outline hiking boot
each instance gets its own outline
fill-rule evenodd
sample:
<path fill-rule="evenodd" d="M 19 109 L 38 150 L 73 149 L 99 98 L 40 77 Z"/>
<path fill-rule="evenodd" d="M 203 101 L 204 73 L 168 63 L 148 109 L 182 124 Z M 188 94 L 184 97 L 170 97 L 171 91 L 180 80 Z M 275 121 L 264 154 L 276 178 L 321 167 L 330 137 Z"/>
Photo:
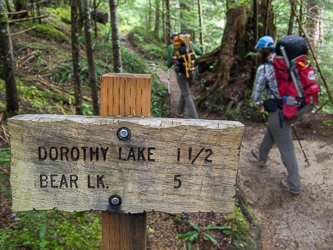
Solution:
<path fill-rule="evenodd" d="M 259 151 L 254 148 L 253 149 L 252 147 L 251 152 L 253 156 L 257 161 L 259 165 L 263 166 L 267 166 L 266 161 L 261 159 L 260 156 Z"/>
<path fill-rule="evenodd" d="M 291 189 L 287 180 L 286 179 L 282 179 L 280 183 L 282 187 L 283 188 L 289 192 L 294 195 L 298 195 L 302 192 L 301 191 L 297 191 L 291 190 Z"/>
<path fill-rule="evenodd" d="M 177 112 L 176 117 L 179 118 L 184 118 L 184 117 L 186 114 L 186 112 L 185 112 L 181 114 L 178 114 Z"/>

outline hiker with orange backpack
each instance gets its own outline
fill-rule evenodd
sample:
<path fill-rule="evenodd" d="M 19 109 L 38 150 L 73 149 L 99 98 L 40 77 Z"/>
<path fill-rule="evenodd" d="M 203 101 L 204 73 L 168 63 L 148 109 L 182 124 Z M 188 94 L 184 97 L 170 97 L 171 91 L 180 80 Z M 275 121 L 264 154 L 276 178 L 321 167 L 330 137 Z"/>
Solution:
<path fill-rule="evenodd" d="M 268 123 L 265 135 L 259 149 L 252 148 L 251 153 L 260 165 L 265 166 L 269 157 L 268 155 L 274 144 L 276 144 L 280 152 L 282 161 L 288 172 L 288 179 L 282 179 L 280 183 L 283 188 L 295 195 L 300 194 L 301 190 L 299 170 L 294 149 L 291 124 L 287 120 L 282 118 L 281 113 L 282 99 L 279 95 L 279 90 L 275 75 L 273 64 L 273 60 L 275 56 L 275 48 L 273 38 L 269 36 L 265 36 L 260 39 L 255 47 L 264 63 L 259 66 L 257 70 L 252 96 L 254 103 L 259 106 L 261 112 L 268 111 Z M 264 91 L 266 91 L 266 102 L 262 101 Z"/>
<path fill-rule="evenodd" d="M 170 44 L 168 47 L 168 52 L 166 64 L 168 68 L 174 67 L 177 79 L 178 84 L 181 91 L 181 94 L 178 106 L 177 117 L 184 117 L 185 113 L 185 107 L 187 107 L 187 113 L 189 118 L 196 119 L 198 118 L 198 116 L 194 102 L 191 93 L 190 88 L 193 82 L 196 75 L 196 70 L 198 66 L 196 55 L 201 55 L 202 51 L 197 47 L 194 44 L 191 40 L 191 35 L 184 32 L 178 34 L 174 33 L 170 35 Z"/>

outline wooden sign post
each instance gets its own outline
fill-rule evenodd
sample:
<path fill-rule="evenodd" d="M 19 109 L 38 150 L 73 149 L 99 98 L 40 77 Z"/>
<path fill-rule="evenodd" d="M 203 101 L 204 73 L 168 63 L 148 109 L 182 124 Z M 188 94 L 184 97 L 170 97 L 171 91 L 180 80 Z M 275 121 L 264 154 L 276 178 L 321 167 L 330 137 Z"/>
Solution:
<path fill-rule="evenodd" d="M 157 211 L 171 213 L 194 212 L 213 212 L 233 213 L 235 204 L 234 196 L 239 156 L 239 149 L 244 127 L 241 123 L 232 121 L 171 119 L 167 118 L 63 116 L 57 115 L 19 115 L 8 120 L 11 143 L 11 180 L 13 200 L 13 211 L 41 210 L 82 211 L 94 210 L 109 211 L 114 213 L 103 213 L 103 249 L 142 249 L 146 247 L 146 221 L 145 212 Z M 137 115 L 138 105 L 130 110 Z M 144 231 L 144 238 L 139 234 L 139 230 Z M 109 92 L 109 100 L 115 96 Z M 113 91 L 122 91 L 112 86 Z M 113 110 L 112 106 L 104 110 Z M 138 86 L 139 81 L 132 81 Z M 137 99 L 133 104 L 139 104 Z M 131 238 L 130 242 L 123 241 Z"/>
<path fill-rule="evenodd" d="M 136 116 L 149 117 L 150 113 L 151 75 L 135 74 L 118 74 L 111 73 L 101 76 L 101 116 Z M 121 249 L 132 249 L 143 250 L 147 249 L 147 218 L 146 213 L 130 214 L 126 214 L 107 212 L 102 211 L 102 250 Z"/>

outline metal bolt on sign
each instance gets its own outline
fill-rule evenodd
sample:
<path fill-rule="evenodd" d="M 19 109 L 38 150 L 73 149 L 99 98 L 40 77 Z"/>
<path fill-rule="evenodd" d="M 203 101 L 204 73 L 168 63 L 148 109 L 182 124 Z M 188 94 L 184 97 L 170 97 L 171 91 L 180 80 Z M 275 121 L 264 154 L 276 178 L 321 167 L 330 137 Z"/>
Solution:
<path fill-rule="evenodd" d="M 124 127 L 120 128 L 119 128 L 117 132 L 117 135 L 120 140 L 129 140 L 131 136 L 131 132 L 128 128 Z"/>
<path fill-rule="evenodd" d="M 117 195 L 114 195 L 109 198 L 109 202 L 111 206 L 119 206 L 122 202 L 122 201 L 121 197 Z"/>

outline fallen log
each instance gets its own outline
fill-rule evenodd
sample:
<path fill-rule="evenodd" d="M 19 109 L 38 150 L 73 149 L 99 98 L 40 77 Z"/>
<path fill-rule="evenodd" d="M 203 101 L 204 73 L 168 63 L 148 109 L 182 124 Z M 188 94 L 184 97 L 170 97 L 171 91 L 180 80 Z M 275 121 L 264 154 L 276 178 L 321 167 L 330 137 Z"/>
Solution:
<path fill-rule="evenodd" d="M 108 22 L 108 13 L 97 10 L 96 11 L 96 22 L 102 23 L 105 24 Z M 94 9 L 89 9 L 89 10 L 91 17 L 92 20 L 95 20 L 95 13 Z"/>

